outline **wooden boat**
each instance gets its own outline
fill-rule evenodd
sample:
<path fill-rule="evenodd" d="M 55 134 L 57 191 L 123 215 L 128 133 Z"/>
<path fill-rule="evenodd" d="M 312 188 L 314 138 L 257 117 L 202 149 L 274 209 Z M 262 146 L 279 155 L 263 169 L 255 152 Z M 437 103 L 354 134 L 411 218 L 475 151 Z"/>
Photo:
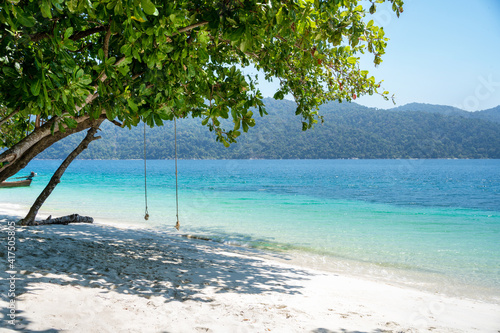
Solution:
<path fill-rule="evenodd" d="M 9 182 L 5 181 L 1 183 L 0 184 L 0 188 L 19 187 L 23 187 L 30 186 L 32 179 L 24 179 L 26 180 L 15 181 Z"/>
<path fill-rule="evenodd" d="M 16 181 L 5 181 L 0 183 L 0 188 L 22 187 L 24 187 L 30 186 L 30 185 L 34 176 L 36 176 L 37 175 L 33 172 L 31 172 L 29 176 L 23 177 L 17 177 L 16 179 L 26 178 L 24 180 Z"/>

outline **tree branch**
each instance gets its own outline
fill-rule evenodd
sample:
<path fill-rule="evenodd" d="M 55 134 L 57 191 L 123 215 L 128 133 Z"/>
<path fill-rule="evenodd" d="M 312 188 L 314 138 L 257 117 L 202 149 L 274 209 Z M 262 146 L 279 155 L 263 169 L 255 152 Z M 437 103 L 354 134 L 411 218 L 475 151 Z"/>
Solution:
<path fill-rule="evenodd" d="M 0 162 L 7 162 L 3 165 L 0 164 L 0 181 L 7 179 L 26 166 L 28 162 L 48 147 L 54 143 L 74 133 L 79 132 L 87 128 L 94 126 L 96 120 L 91 119 L 89 115 L 85 115 L 74 119 L 79 123 L 75 128 L 67 128 L 65 132 L 59 131 L 57 124 L 61 119 L 58 117 L 54 117 L 39 128 L 35 130 L 22 140 L 9 149 L 0 154 Z M 105 113 L 102 113 L 98 120 L 102 120 L 106 119 Z M 51 132 L 51 128 L 54 123 L 54 133 Z"/>
<path fill-rule="evenodd" d="M 81 31 L 75 33 L 71 36 L 70 37 L 71 40 L 76 41 L 99 32 L 105 31 L 108 29 L 108 25 L 103 25 L 105 26 L 100 26 Z M 29 36 L 32 42 L 39 42 L 39 41 L 49 37 L 53 34 L 45 31 L 30 35 Z"/>
<path fill-rule="evenodd" d="M 78 32 L 73 34 L 70 38 L 71 40 L 75 41 L 81 39 L 99 32 L 105 31 L 108 29 L 108 25 L 103 25 L 105 26 L 101 26 Z"/>
<path fill-rule="evenodd" d="M 108 28 L 104 39 L 103 48 L 105 59 L 108 59 L 109 49 L 109 43 L 111 35 L 111 21 L 110 24 L 109 23 Z"/>
<path fill-rule="evenodd" d="M 32 42 L 36 42 L 35 43 L 41 40 L 49 37 L 51 35 L 47 32 L 41 32 L 39 33 L 38 33 L 30 35 L 29 36 Z"/>
<path fill-rule="evenodd" d="M 108 31 L 107 35 L 110 34 L 109 25 L 110 24 L 96 27 L 74 33 L 70 38 L 71 40 L 76 41 L 99 32 Z M 187 26 L 178 30 L 179 31 L 171 36 L 174 36 L 184 32 L 192 30 L 198 27 L 203 26 L 209 23 L 208 21 L 205 21 Z M 48 32 L 42 32 L 30 35 L 29 36 L 32 42 L 37 42 L 45 38 L 49 38 L 52 34 Z"/>
<path fill-rule="evenodd" d="M 198 27 L 203 26 L 209 23 L 208 21 L 205 21 L 190 25 L 186 27 L 179 29 L 178 32 L 173 34 L 172 36 L 174 36 L 184 32 L 192 30 Z"/>
<path fill-rule="evenodd" d="M 83 51 L 85 49 L 93 45 L 90 43 L 88 43 L 84 45 L 79 49 L 75 51 L 69 50 L 67 51 L 74 53 L 79 53 Z"/>
<path fill-rule="evenodd" d="M 123 124 L 115 120 L 111 120 L 110 122 L 119 127 L 123 128 Z"/>
<path fill-rule="evenodd" d="M 24 140 L 32 142 L 25 142 L 19 145 L 19 149 L 12 150 L 13 147 L 0 155 L 0 162 L 7 162 L 11 163 L 18 159 L 24 152 L 35 144 L 37 139 L 35 138 L 30 138 L 31 135 Z M 70 38 L 74 40 L 88 36 L 97 32 L 105 31 L 110 26 L 108 25 L 89 29 L 73 34 Z M 97 92 L 97 84 L 94 87 L 94 93 L 90 93 L 86 98 L 84 103 L 79 106 L 75 106 L 75 111 L 78 112 L 82 110 L 86 106 L 92 103 L 99 95 Z M 208 21 L 204 21 L 179 29 L 175 35 L 191 30 L 209 23 Z M 103 71 L 97 79 L 103 82 L 107 79 L 107 75 Z M 118 66 L 127 59 L 126 57 L 122 57 L 113 65 Z M 39 128 L 41 129 L 45 128 L 45 132 L 50 131 L 50 127 L 45 126 L 52 122 L 50 121 Z M 0 172 L 4 171 L 7 165 L 0 166 Z M 54 121 L 58 122 L 58 117 L 54 117 Z M 46 135 L 46 133 L 40 133 L 42 137 Z"/>
<path fill-rule="evenodd" d="M 145 73 L 144 71 L 136 74 L 135 74 L 131 77 L 131 81 L 133 81 Z"/>
<path fill-rule="evenodd" d="M 15 110 L 8 115 L 4 118 L 0 120 L 0 126 L 1 126 L 11 118 L 15 115 L 20 112 L 20 108 L 19 108 Z"/>

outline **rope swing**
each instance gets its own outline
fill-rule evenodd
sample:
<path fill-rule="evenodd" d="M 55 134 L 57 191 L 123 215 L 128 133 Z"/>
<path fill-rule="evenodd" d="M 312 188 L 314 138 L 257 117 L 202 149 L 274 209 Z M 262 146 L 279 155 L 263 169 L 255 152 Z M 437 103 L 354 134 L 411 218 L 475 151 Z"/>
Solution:
<path fill-rule="evenodd" d="M 176 215 L 177 221 L 175 227 L 178 231 L 180 228 L 179 216 L 178 211 L 178 177 L 177 158 L 177 137 L 176 122 L 176 118 L 174 115 L 174 135 L 175 165 L 175 169 L 176 189 Z"/>
<path fill-rule="evenodd" d="M 144 182 L 145 202 L 145 214 L 144 219 L 147 220 L 149 219 L 148 207 L 147 196 L 147 171 L 146 152 L 146 124 L 144 121 L 144 139 L 143 137 L 144 145 Z"/>
<path fill-rule="evenodd" d="M 177 150 L 177 136 L 176 121 L 176 117 L 174 117 L 174 139 L 175 161 L 175 179 L 176 201 L 176 223 L 175 227 L 178 231 L 180 228 L 179 216 L 178 183 Z M 147 184 L 147 162 L 146 155 L 147 151 L 146 140 L 146 123 L 144 122 L 143 138 L 144 144 L 144 154 L 143 158 L 144 162 L 144 182 L 145 204 L 145 212 L 144 219 L 147 220 L 149 219 L 148 205 Z"/>

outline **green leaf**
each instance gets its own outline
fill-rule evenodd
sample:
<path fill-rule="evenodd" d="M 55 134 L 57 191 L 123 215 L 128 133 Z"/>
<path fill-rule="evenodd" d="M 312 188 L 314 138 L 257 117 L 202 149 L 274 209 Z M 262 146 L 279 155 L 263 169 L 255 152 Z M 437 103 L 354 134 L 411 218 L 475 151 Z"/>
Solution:
<path fill-rule="evenodd" d="M 110 108 L 107 108 L 106 111 L 106 115 L 109 120 L 114 120 L 116 116 L 117 115 L 113 112 L 114 110 Z"/>
<path fill-rule="evenodd" d="M 243 26 L 241 26 L 236 29 L 235 29 L 229 34 L 228 38 L 232 41 L 238 41 L 241 37 L 243 34 L 245 30 L 245 27 Z"/>
<path fill-rule="evenodd" d="M 65 133 L 66 131 L 66 130 L 62 124 L 62 122 L 60 122 L 59 121 L 58 126 L 60 132 Z"/>
<path fill-rule="evenodd" d="M 33 95 L 34 96 L 38 96 L 40 92 L 41 85 L 41 81 L 39 80 L 37 80 L 32 84 L 30 89 Z"/>
<path fill-rule="evenodd" d="M 137 48 L 133 48 L 132 51 L 133 57 L 138 60 L 141 61 L 141 58 Z"/>
<path fill-rule="evenodd" d="M 113 9 L 116 5 L 116 1 L 109 1 L 107 5 L 106 6 L 107 9 Z"/>
<path fill-rule="evenodd" d="M 154 121 L 157 126 L 163 126 L 163 122 L 161 118 L 158 114 L 154 114 L 153 117 Z"/>
<path fill-rule="evenodd" d="M 239 120 L 236 120 L 235 123 L 234 130 L 236 131 L 240 129 L 240 124 L 241 124 Z"/>
<path fill-rule="evenodd" d="M 242 52 L 246 52 L 248 48 L 250 43 L 249 42 L 248 40 L 244 39 L 240 44 L 240 49 Z"/>
<path fill-rule="evenodd" d="M 277 100 L 280 100 L 284 99 L 284 93 L 280 90 L 279 90 L 274 94 L 273 98 Z"/>
<path fill-rule="evenodd" d="M 92 79 L 90 75 L 88 74 L 86 74 L 81 77 L 80 84 L 84 85 L 88 85 L 92 83 Z"/>
<path fill-rule="evenodd" d="M 76 127 L 78 124 L 76 120 L 72 118 L 64 118 L 64 123 L 70 128 L 76 128 Z"/>
<path fill-rule="evenodd" d="M 128 97 L 127 102 L 129 106 L 131 110 L 132 108 L 132 111 L 136 112 L 138 111 L 138 107 L 130 97 L 129 99 Z"/>
<path fill-rule="evenodd" d="M 224 18 L 231 24 L 235 26 L 236 26 L 238 25 L 236 21 L 233 19 L 228 17 Z"/>
<path fill-rule="evenodd" d="M 84 74 L 83 68 L 82 70 L 81 68 L 77 70 L 76 73 L 76 79 L 80 79 Z"/>
<path fill-rule="evenodd" d="M 347 57 L 347 62 L 351 64 L 355 64 L 357 62 L 357 58 L 353 57 L 349 57 L 348 59 Z"/>
<path fill-rule="evenodd" d="M 111 57 L 107 59 L 105 63 L 106 63 L 106 65 L 110 66 L 114 64 L 116 61 L 116 57 Z"/>
<path fill-rule="evenodd" d="M 64 38 L 66 39 L 69 39 L 73 34 L 74 29 L 72 28 L 74 27 L 70 27 L 67 29 L 66 30 L 64 34 Z"/>
<path fill-rule="evenodd" d="M 45 18 L 52 18 L 51 11 L 51 2 L 48 0 L 42 0 L 42 3 L 40 7 L 42 14 Z"/>
<path fill-rule="evenodd" d="M 282 23 L 283 17 L 283 13 L 282 11 L 283 7 L 281 7 L 276 15 L 277 24 L 280 25 Z"/>
<path fill-rule="evenodd" d="M 3 67 L 2 70 L 6 76 L 11 77 L 16 77 L 18 76 L 18 72 L 14 69 L 11 67 Z"/>
<path fill-rule="evenodd" d="M 34 26 L 36 22 L 33 16 L 27 16 L 23 10 L 19 7 L 17 6 L 15 7 L 16 11 L 17 17 L 19 23 L 26 27 L 32 27 Z"/>
<path fill-rule="evenodd" d="M 147 21 L 147 16 L 146 18 L 145 14 L 141 8 L 141 7 L 138 6 L 134 8 L 134 15 L 130 17 L 136 21 L 143 23 Z"/>
<path fill-rule="evenodd" d="M 131 44 L 124 44 L 120 49 L 120 50 L 124 55 L 129 56 L 130 56 L 132 47 Z"/>
<path fill-rule="evenodd" d="M 197 51 L 199 52 L 198 57 L 200 60 L 200 61 L 204 62 L 208 60 L 209 59 L 209 55 L 205 48 L 201 48 Z M 172 48 L 173 50 L 173 47 Z"/>
<path fill-rule="evenodd" d="M 144 10 L 145 13 L 149 15 L 159 16 L 158 15 L 159 13 L 157 9 L 153 3 L 152 4 L 151 0 L 141 0 L 141 5 Z"/>
<path fill-rule="evenodd" d="M 69 39 L 65 39 L 62 44 L 65 48 L 72 51 L 76 51 L 77 49 L 77 48 L 74 44 L 73 40 Z"/>
<path fill-rule="evenodd" d="M 77 10 L 78 2 L 78 0 L 68 0 L 70 1 L 66 1 L 66 5 L 67 5 L 70 12 L 73 13 Z"/>
<path fill-rule="evenodd" d="M 122 1 L 120 0 L 118 1 L 117 2 L 115 8 L 114 6 L 114 11 L 115 15 L 122 15 L 123 13 L 123 8 Z"/>

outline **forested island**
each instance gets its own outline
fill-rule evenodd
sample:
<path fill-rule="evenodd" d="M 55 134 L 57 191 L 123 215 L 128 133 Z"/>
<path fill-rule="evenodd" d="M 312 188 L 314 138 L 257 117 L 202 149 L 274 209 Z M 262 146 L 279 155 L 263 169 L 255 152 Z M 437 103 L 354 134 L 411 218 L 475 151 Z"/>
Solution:
<path fill-rule="evenodd" d="M 201 119 L 181 119 L 177 121 L 178 156 L 182 159 L 328 159 L 350 158 L 373 159 L 414 158 L 500 158 L 500 106 L 489 110 L 474 112 L 469 112 L 448 106 L 413 103 L 388 110 L 369 108 L 353 103 L 330 103 L 320 107 L 320 114 L 324 116 L 324 123 L 317 123 L 312 130 L 302 131 L 301 119 L 295 116 L 295 103 L 287 100 L 264 99 L 269 116 L 255 118 L 257 124 L 228 148 L 215 141 L 215 135 L 200 125 Z M 100 126 L 102 139 L 94 142 L 80 155 L 79 159 L 138 159 L 143 157 L 143 125 L 131 129 L 118 127 L 108 122 Z M 174 157 L 174 137 L 173 122 L 167 122 L 164 126 L 146 129 L 147 159 L 170 159 Z M 63 159 L 81 140 L 83 134 L 71 136 L 54 145 L 38 156 L 39 159 Z"/>

